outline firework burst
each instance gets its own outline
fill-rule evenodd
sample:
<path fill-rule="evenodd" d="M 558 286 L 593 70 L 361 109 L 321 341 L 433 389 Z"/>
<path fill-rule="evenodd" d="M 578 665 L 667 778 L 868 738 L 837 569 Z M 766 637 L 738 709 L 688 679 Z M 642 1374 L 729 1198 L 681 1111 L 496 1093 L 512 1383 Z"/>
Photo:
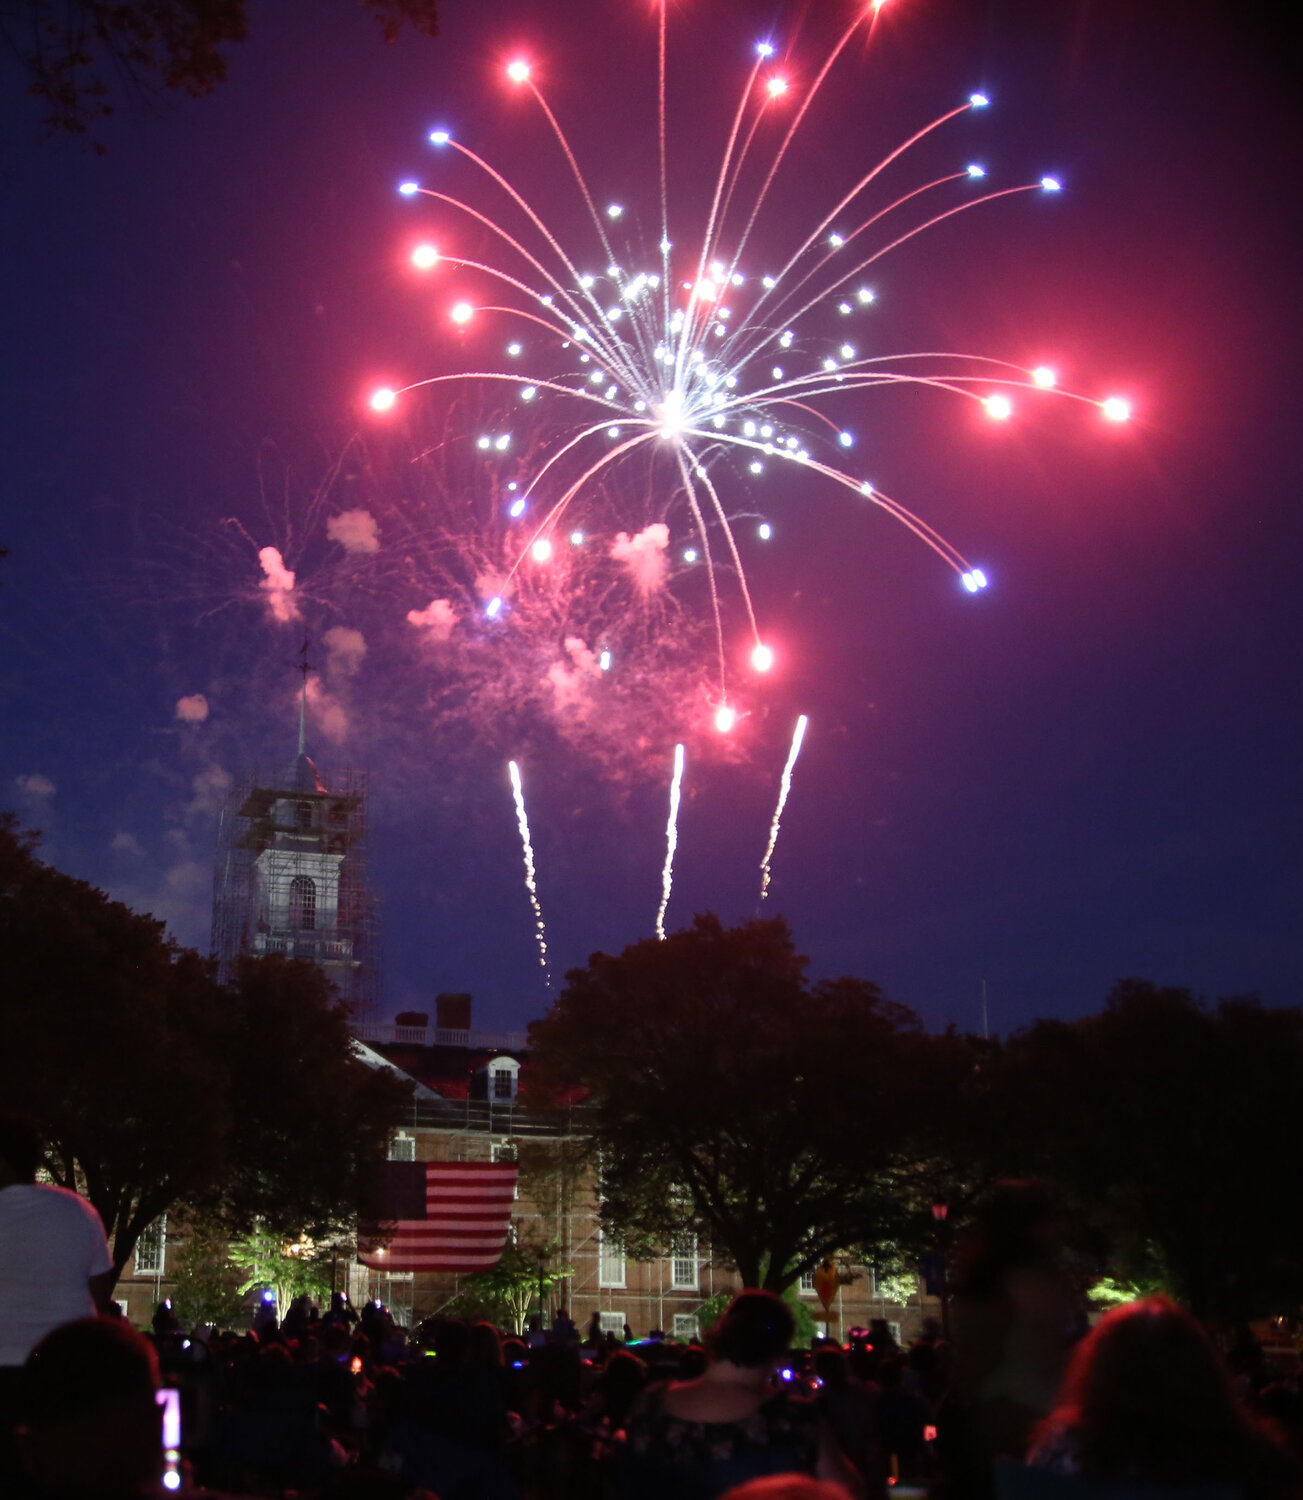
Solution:
<path fill-rule="evenodd" d="M 1057 177 L 988 188 L 984 168 L 973 161 L 902 191 L 885 187 L 896 164 L 929 136 L 989 102 L 977 92 L 923 125 L 883 159 L 857 174 L 822 215 L 796 226 L 775 209 L 775 180 L 799 155 L 797 140 L 812 103 L 854 36 L 877 28 L 880 3 L 859 10 L 802 92 L 776 64 L 773 44 L 759 43 L 735 110 L 705 214 L 678 212 L 672 190 L 666 124 L 666 14 L 660 5 L 657 136 L 659 170 L 658 237 L 651 255 L 639 249 L 638 214 L 619 200 L 600 206 L 527 58 L 513 58 L 505 70 L 511 85 L 531 96 L 579 191 L 586 229 L 582 240 L 556 226 L 514 183 L 448 128 L 431 132 L 430 146 L 475 170 L 482 197 L 409 180 L 400 193 L 438 206 L 438 224 L 411 254 L 414 268 L 492 287 L 486 296 L 458 296 L 447 315 L 483 348 L 490 328 L 506 327 L 505 362 L 376 389 L 369 404 L 383 414 L 419 389 L 478 380 L 510 389 L 520 413 L 538 413 L 552 435 L 513 481 L 506 514 L 519 525 L 501 573 L 477 584 L 475 606 L 487 626 L 510 629 L 525 585 L 586 546 L 623 563 L 645 597 L 665 594 L 700 573 L 713 639 L 710 719 L 726 735 L 739 718 L 728 639 L 735 606 L 747 637 L 749 671 L 763 676 L 776 661 L 756 614 L 735 529 L 736 492 L 751 493 L 767 474 L 800 471 L 852 492 L 907 527 L 976 594 L 988 578 L 929 524 L 846 464 L 856 433 L 833 419 L 827 407 L 887 386 L 916 385 L 976 404 L 994 422 L 1012 416 L 1019 391 L 1047 391 L 1092 405 L 1107 420 L 1126 420 L 1131 408 L 1119 397 L 1094 398 L 1062 390 L 1053 371 L 957 352 L 877 353 L 868 325 L 876 298 L 871 276 L 881 260 L 944 221 L 1017 194 L 1058 192 Z M 659 531 L 612 527 L 600 504 L 605 484 L 633 467 L 660 498 Z M 513 447 L 507 426 L 477 439 L 486 459 L 494 462 Z M 459 242 L 474 237 L 492 248 L 484 259 L 462 253 Z M 572 637 L 597 652 L 592 623 Z M 752 268 L 763 253 L 770 269 Z"/>

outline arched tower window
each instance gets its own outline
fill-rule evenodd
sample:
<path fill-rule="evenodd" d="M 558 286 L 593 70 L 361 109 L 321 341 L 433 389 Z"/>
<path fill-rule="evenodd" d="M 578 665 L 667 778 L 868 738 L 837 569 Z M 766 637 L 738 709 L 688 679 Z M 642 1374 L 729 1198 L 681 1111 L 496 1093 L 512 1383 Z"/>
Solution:
<path fill-rule="evenodd" d="M 316 903 L 316 884 L 312 878 L 305 876 L 298 876 L 291 879 L 289 891 L 289 927 L 295 930 L 315 929 Z"/>

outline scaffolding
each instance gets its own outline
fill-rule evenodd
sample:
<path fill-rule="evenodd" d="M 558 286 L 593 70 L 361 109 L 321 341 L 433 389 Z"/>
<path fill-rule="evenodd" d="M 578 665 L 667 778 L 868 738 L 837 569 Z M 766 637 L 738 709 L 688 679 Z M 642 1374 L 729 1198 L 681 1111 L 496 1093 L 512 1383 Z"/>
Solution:
<path fill-rule="evenodd" d="M 379 1012 L 380 987 L 379 909 L 366 883 L 367 777 L 362 771 L 339 771 L 327 786 L 311 759 L 302 752 L 290 766 L 269 773 L 264 769 L 247 772 L 232 788 L 220 816 L 214 886 L 212 945 L 221 982 L 231 981 L 240 955 L 275 954 L 312 961 L 324 970 L 360 1027 L 374 1022 Z"/>

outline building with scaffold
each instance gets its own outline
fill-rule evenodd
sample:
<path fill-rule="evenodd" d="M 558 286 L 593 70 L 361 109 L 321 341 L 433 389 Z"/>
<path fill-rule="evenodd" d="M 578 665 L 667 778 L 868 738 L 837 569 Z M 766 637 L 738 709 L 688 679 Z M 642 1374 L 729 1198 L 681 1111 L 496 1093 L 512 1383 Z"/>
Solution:
<path fill-rule="evenodd" d="M 380 941 L 378 904 L 369 891 L 366 877 L 367 779 L 364 772 L 338 769 L 325 778 L 305 749 L 304 712 L 301 704 L 298 757 L 278 770 L 248 770 L 233 786 L 220 816 L 214 886 L 212 945 L 220 979 L 228 982 L 241 955 L 275 955 L 312 961 L 326 973 L 358 1025 L 374 1022 L 380 1006 Z"/>

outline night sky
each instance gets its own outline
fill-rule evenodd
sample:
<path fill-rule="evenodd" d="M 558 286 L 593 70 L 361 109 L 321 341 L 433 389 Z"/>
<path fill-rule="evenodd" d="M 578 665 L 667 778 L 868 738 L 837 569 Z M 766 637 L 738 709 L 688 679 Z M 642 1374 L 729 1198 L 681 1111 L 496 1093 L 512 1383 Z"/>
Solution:
<path fill-rule="evenodd" d="M 811 715 L 764 910 L 787 917 L 814 974 L 870 977 L 933 1024 L 977 1029 L 983 979 L 994 1029 L 1095 1010 L 1124 975 L 1284 1004 L 1303 1001 L 1299 558 L 1298 117 L 1280 43 L 1246 7 L 1084 0 L 889 0 L 871 52 L 852 45 L 809 118 L 756 245 L 816 218 L 880 155 L 977 88 L 993 105 L 950 124 L 896 180 L 903 188 L 979 159 L 996 186 L 1057 174 L 1064 192 L 1015 196 L 943 225 L 874 268 L 878 304 L 858 336 L 889 351 L 960 349 L 1056 367 L 1074 390 L 1130 397 L 1135 419 L 1112 427 L 1089 405 L 1026 395 L 1007 424 L 938 391 L 862 395 L 827 408 L 859 434 L 853 463 L 987 570 L 992 587 L 973 598 L 933 555 L 883 514 L 807 474 L 730 491 L 730 508 L 771 522 L 771 542 L 738 528 L 762 628 L 780 655 L 723 755 L 690 738 L 670 927 L 707 908 L 734 922 L 756 914 L 761 854 L 795 715 Z M 374 465 L 362 500 L 319 485 L 355 431 L 381 444 L 364 398 L 374 385 L 500 362 L 509 322 L 453 333 L 444 315 L 454 280 L 418 282 L 403 259 L 419 232 L 446 239 L 448 214 L 394 189 L 444 172 L 425 136 L 444 124 L 546 205 L 586 265 L 601 259 L 536 111 L 501 80 L 506 59 L 527 51 L 603 202 L 638 204 L 655 232 L 655 24 L 645 3 L 442 0 L 442 36 L 383 46 L 370 17 L 341 0 L 292 7 L 253 1 L 249 42 L 230 51 L 230 79 L 209 98 L 126 101 L 99 134 L 109 154 L 39 137 L 37 114 L 7 71 L 0 111 L 0 262 L 4 273 L 0 605 L 0 802 L 43 831 L 45 856 L 207 948 L 216 806 L 231 774 L 294 754 L 296 655 L 304 629 L 337 711 L 308 734 L 319 764 L 371 773 L 371 881 L 384 906 L 386 1013 L 470 990 L 479 1026 L 520 1026 L 546 1008 L 504 760 L 522 760 L 554 973 L 651 933 L 659 895 L 674 704 L 644 762 L 615 762 L 447 715 L 403 618 L 428 604 L 396 549 L 360 595 L 324 521 L 365 502 L 388 549 L 397 530 Z M 684 0 L 671 8 L 671 184 L 684 220 L 705 195 L 756 40 L 771 36 L 798 82 L 811 77 L 847 11 L 843 4 Z M 274 544 L 297 571 L 302 623 L 271 620 L 256 551 Z M 448 397 L 427 396 L 389 431 L 394 444 L 448 418 Z M 322 642 L 333 627 L 362 633 L 366 656 L 341 662 Z M 177 702 L 202 693 L 208 717 L 184 723 Z M 687 616 L 702 618 L 701 589 L 684 580 Z M 733 598 L 729 648 L 746 646 Z"/>

